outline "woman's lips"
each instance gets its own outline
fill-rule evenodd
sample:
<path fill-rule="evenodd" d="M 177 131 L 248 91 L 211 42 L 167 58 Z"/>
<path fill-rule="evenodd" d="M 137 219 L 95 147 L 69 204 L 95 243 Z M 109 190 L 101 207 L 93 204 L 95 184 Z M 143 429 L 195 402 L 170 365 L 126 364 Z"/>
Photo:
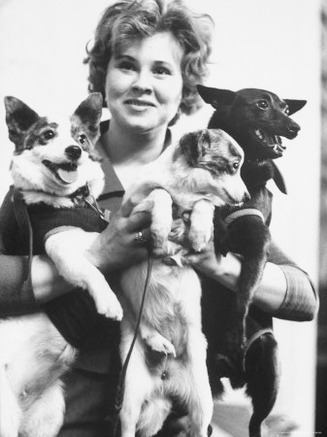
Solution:
<path fill-rule="evenodd" d="M 144 100 L 136 99 L 129 99 L 125 101 L 125 105 L 126 103 L 127 105 L 142 109 L 145 108 L 151 107 L 155 107 L 155 106 L 152 102 Z"/>

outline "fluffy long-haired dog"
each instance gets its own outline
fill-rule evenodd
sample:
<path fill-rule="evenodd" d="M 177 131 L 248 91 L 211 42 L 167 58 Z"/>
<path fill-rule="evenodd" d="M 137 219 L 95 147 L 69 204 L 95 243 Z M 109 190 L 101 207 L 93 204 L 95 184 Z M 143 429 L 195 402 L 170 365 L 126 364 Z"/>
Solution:
<path fill-rule="evenodd" d="M 269 223 L 271 219 L 272 195 L 265 185 L 270 179 L 274 180 L 278 188 L 285 194 L 286 190 L 283 178 L 273 160 L 282 156 L 286 148 L 283 144 L 281 136 L 294 140 L 301 128 L 290 116 L 305 105 L 305 100 L 281 99 L 270 91 L 259 89 L 243 89 L 237 92 L 198 85 L 198 91 L 204 101 L 212 105 L 215 110 L 207 127 L 223 129 L 235 139 L 244 151 L 245 157 L 241 172 L 242 177 L 252 198 L 240 207 L 233 210 L 218 211 L 217 222 L 222 225 L 217 227 L 216 241 L 220 240 L 219 250 L 223 252 L 231 251 L 241 254 L 244 258 L 239 283 L 239 291 L 234 310 L 231 314 L 232 320 L 232 328 L 226 335 L 226 348 L 221 358 L 229 368 L 230 381 L 234 387 L 240 386 L 247 382 L 247 390 L 252 399 L 254 410 L 250 425 L 250 436 L 260 436 L 260 425 L 274 405 L 278 389 L 279 374 L 277 355 L 277 344 L 272 334 L 267 337 L 249 353 L 245 361 L 246 367 L 244 376 L 243 365 L 245 350 L 246 316 L 255 290 L 261 279 L 270 245 Z"/>
<path fill-rule="evenodd" d="M 5 97 L 6 114 L 9 136 L 15 147 L 11 170 L 18 200 L 13 209 L 23 204 L 26 209 L 33 235 L 33 253 L 46 252 L 55 263 L 61 275 L 75 286 L 87 289 L 94 299 L 98 312 L 114 319 L 122 319 L 122 307 L 102 275 L 84 256 L 85 249 L 108 223 L 93 210 L 97 207 L 93 200 L 102 190 L 104 177 L 98 160 L 93 151 L 94 145 L 99 136 L 99 126 L 102 109 L 102 96 L 98 93 L 93 93 L 80 104 L 72 116 L 64 121 L 54 121 L 40 116 L 19 99 L 12 97 Z M 62 426 L 64 411 L 64 401 L 61 378 L 75 358 L 76 350 L 67 343 L 52 324 L 45 313 L 40 313 L 0 320 L 0 437 L 15 437 L 22 435 L 29 437 L 54 437 Z M 4 235 L 8 247 L 19 248 L 19 220 L 13 215 L 13 230 Z"/>
<path fill-rule="evenodd" d="M 249 196 L 240 175 L 240 170 L 243 160 L 243 151 L 232 138 L 223 131 L 210 129 L 186 134 L 176 148 L 170 147 L 145 170 L 140 181 L 125 195 L 124 202 L 132 202 L 136 211 L 144 210 L 151 211 L 152 219 L 151 232 L 153 243 L 153 264 L 137 339 L 127 368 L 124 397 L 120 417 L 123 437 L 134 437 L 136 431 L 143 437 L 150 437 L 158 432 L 176 402 L 185 407 L 191 420 L 189 435 L 193 437 L 206 437 L 212 414 L 212 398 L 206 366 L 206 341 L 201 329 L 201 288 L 198 276 L 189 265 L 167 263 L 164 257 L 182 257 L 185 250 L 201 251 L 212 237 L 214 208 L 228 204 L 233 205 L 243 202 Z M 133 337 L 147 271 L 147 262 L 128 268 L 121 277 L 124 314 L 122 329 L 121 356 L 125 360 Z M 188 245 L 185 246 L 185 228 L 178 223 L 185 211 L 191 214 L 187 234 Z M 173 217 L 176 221 L 171 234 Z"/>

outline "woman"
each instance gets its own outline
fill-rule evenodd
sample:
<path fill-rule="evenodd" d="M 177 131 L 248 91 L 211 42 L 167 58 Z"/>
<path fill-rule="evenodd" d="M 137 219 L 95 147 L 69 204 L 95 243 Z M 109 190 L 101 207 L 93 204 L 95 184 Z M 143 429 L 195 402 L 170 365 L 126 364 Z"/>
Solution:
<path fill-rule="evenodd" d="M 212 22 L 208 16 L 192 14 L 184 3 L 175 0 L 167 5 L 161 0 L 149 0 L 131 1 L 127 0 L 115 4 L 106 10 L 96 29 L 94 45 L 89 49 L 87 61 L 90 69 L 90 91 L 101 91 L 111 114 L 110 124 L 104 123 L 98 149 L 103 159 L 103 166 L 106 176 L 106 186 L 99 200 L 101 207 L 110 210 L 113 218 L 105 231 L 101 234 L 88 255 L 92 262 L 106 274 L 110 282 L 114 285 L 116 273 L 131 264 L 145 259 L 147 255 L 146 245 L 138 238 L 140 232 L 146 235 L 149 222 L 148 215 L 131 215 L 130 208 L 119 209 L 124 191 L 128 188 L 145 164 L 155 159 L 171 142 L 169 126 L 176 122 L 181 113 L 189 114 L 198 108 L 199 103 L 195 85 L 204 81 L 210 49 Z M 54 267 L 46 257 L 34 256 L 28 280 L 24 282 L 25 258 L 7 255 L 0 238 L 1 250 L 0 269 L 7 274 L 0 277 L 0 316 L 20 314 L 45 308 L 56 326 L 70 342 L 81 349 L 79 361 L 67 378 L 67 411 L 65 424 L 59 436 L 77 437 L 104 435 L 108 427 L 109 414 L 112 410 L 119 365 L 118 347 L 119 325 L 97 316 L 92 303 L 86 293 L 74 292 L 59 277 Z M 261 284 L 256 292 L 254 303 L 270 321 L 272 316 L 288 318 L 294 320 L 311 320 L 315 314 L 317 301 L 307 275 L 273 247 L 270 261 L 266 267 Z M 224 258 L 217 257 L 209 247 L 205 252 L 189 259 L 206 280 L 208 291 L 204 290 L 206 296 L 217 295 L 237 290 L 237 282 L 241 267 L 240 259 L 231 254 Z M 187 425 L 187 420 L 170 420 L 164 435 L 173 436 Z M 1 234 L 6 220 L 6 209 L 10 198 L 8 194 L 1 210 L 0 222 Z M 207 325 L 209 330 L 211 317 L 208 312 Z M 204 309 L 204 322 L 207 313 Z"/>

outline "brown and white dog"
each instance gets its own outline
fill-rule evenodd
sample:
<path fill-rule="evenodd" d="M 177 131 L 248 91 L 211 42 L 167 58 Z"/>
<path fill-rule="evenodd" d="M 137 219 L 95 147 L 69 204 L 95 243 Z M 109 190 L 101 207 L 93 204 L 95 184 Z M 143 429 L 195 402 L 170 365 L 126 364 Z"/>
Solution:
<path fill-rule="evenodd" d="M 151 232 L 153 244 L 152 252 L 154 258 L 138 335 L 126 372 L 124 399 L 120 414 L 122 437 L 134 437 L 136 432 L 143 437 L 155 435 L 162 427 L 165 420 L 174 407 L 175 402 L 184 406 L 188 412 L 191 424 L 188 436 L 205 437 L 212 417 L 212 398 L 206 366 L 206 341 L 201 328 L 201 287 L 199 279 L 193 268 L 182 261 L 185 251 L 201 251 L 212 238 L 214 209 L 228 204 L 233 205 L 239 204 L 248 198 L 248 193 L 239 173 L 243 160 L 243 151 L 231 137 L 222 130 L 207 130 L 185 134 L 176 148 L 170 147 L 144 171 L 142 176 L 125 196 L 124 202 L 132 202 L 136 211 L 151 211 L 152 219 Z M 124 271 L 121 278 L 122 298 L 123 309 L 121 353 L 122 361 L 126 359 L 134 334 L 147 273 L 147 263 L 143 262 Z M 185 242 L 184 226 L 179 227 L 184 212 L 191 214 L 187 234 L 188 245 L 181 247 Z M 176 264 L 167 262 L 167 255 L 179 260 Z M 173 218 L 177 219 L 174 227 Z"/>
<path fill-rule="evenodd" d="M 19 197 L 18 204 L 13 203 L 13 212 L 19 204 L 26 208 L 33 235 L 33 253 L 47 253 L 54 262 L 62 276 L 75 286 L 86 288 L 94 299 L 98 312 L 119 321 L 122 317 L 122 307 L 103 276 L 84 256 L 85 250 L 107 224 L 94 210 L 93 199 L 101 192 L 103 185 L 103 172 L 93 150 L 99 135 L 99 126 L 102 109 L 102 96 L 98 93 L 93 93 L 80 104 L 72 116 L 64 121 L 53 121 L 39 115 L 19 99 L 12 97 L 5 97 L 6 114 L 9 136 L 15 147 L 11 170 L 16 192 Z M 58 332 L 45 313 L 41 313 L 9 318 L 0 320 L 0 437 L 54 437 L 61 427 L 65 408 L 61 378 L 75 359 L 76 351 Z M 5 232 L 3 236 L 9 252 L 27 254 L 31 248 L 22 249 L 20 243 L 19 226 L 14 213 L 10 232 Z"/>

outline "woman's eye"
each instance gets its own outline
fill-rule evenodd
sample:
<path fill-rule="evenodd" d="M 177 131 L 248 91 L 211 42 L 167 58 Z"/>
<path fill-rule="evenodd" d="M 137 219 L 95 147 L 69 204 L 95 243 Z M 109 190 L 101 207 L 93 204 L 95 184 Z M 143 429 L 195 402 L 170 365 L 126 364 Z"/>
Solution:
<path fill-rule="evenodd" d="M 171 71 L 168 68 L 164 67 L 158 67 L 154 69 L 154 73 L 158 75 L 171 75 Z"/>
<path fill-rule="evenodd" d="M 44 131 L 42 134 L 43 139 L 47 141 L 48 141 L 54 138 L 55 136 L 55 135 L 54 131 L 49 129 L 49 130 Z"/>
<path fill-rule="evenodd" d="M 268 102 L 265 100 L 261 100 L 256 103 L 256 104 L 259 109 L 263 109 L 264 110 L 268 108 L 269 106 Z"/>
<path fill-rule="evenodd" d="M 131 62 L 123 61 L 119 63 L 118 66 L 119 69 L 129 71 L 134 71 L 135 69 L 135 67 Z"/>

